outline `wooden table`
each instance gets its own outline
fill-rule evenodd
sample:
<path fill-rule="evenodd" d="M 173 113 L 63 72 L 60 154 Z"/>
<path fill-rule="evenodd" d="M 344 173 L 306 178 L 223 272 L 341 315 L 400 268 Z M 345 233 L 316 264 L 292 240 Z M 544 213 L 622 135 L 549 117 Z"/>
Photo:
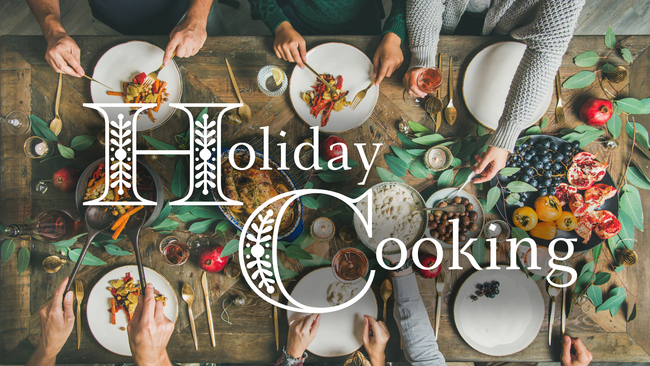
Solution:
<path fill-rule="evenodd" d="M 269 125 L 274 136 L 282 129 L 291 132 L 285 140 L 295 145 L 310 134 L 307 126 L 295 115 L 287 93 L 275 99 L 268 98 L 257 89 L 256 76 L 258 69 L 267 64 L 277 64 L 289 74 L 294 66 L 275 57 L 270 37 L 209 38 L 199 53 L 190 59 L 177 59 L 184 79 L 183 99 L 187 102 L 237 102 L 225 66 L 224 57 L 229 58 L 244 98 L 253 110 L 253 122 L 245 125 L 224 124 L 224 133 L 230 143 L 261 134 L 258 126 Z M 202 298 L 195 302 L 200 351 L 194 351 L 184 303 L 179 297 L 179 319 L 168 348 L 171 360 L 187 362 L 274 362 L 280 354 L 275 347 L 271 306 L 254 294 L 243 280 L 233 281 L 220 274 L 209 276 L 212 286 L 221 285 L 221 297 L 211 299 L 218 347 L 211 348 Z M 40 264 L 45 257 L 55 253 L 50 244 L 16 239 L 16 248 L 27 247 L 31 250 L 31 264 L 22 276 L 17 276 L 16 255 L 1 266 L 0 331 L 0 364 L 24 363 L 32 353 L 40 332 L 39 309 L 50 299 L 54 290 L 71 269 L 70 263 L 55 275 L 45 273 Z M 650 362 L 650 293 L 647 289 L 650 260 L 649 233 L 637 232 L 639 263 L 621 273 L 621 278 L 638 299 L 636 321 L 626 324 L 625 317 L 629 310 L 624 306 L 614 319 L 606 312 L 582 311 L 575 306 L 567 322 L 567 334 L 581 337 L 598 362 Z M 53 117 L 57 75 L 44 60 L 45 42 L 41 37 L 3 36 L 0 40 L 0 115 L 18 108 L 48 121 Z M 27 136 L 13 137 L 3 127 L 0 131 L 0 222 L 6 225 L 24 220 L 48 209 L 74 208 L 73 195 L 61 193 L 52 188 L 44 195 L 34 192 L 34 186 L 41 179 L 47 179 L 67 161 L 58 158 L 43 164 L 29 160 L 21 149 Z M 348 142 L 384 142 L 382 156 L 390 151 L 389 145 L 398 144 L 396 126 L 401 117 L 421 122 L 430 128 L 433 122 L 420 110 L 409 107 L 402 100 L 402 77 L 408 64 L 408 51 L 404 66 L 383 82 L 374 115 L 364 125 L 341 135 Z M 502 358 L 490 357 L 476 352 L 464 342 L 455 328 L 451 307 L 457 283 L 468 275 L 469 271 L 452 271 L 444 296 L 439 342 L 440 348 L 448 361 L 559 361 L 559 334 L 552 348 L 547 345 L 547 318 L 535 341 L 522 352 Z M 97 133 L 105 124 L 98 114 L 81 104 L 91 101 L 88 81 L 65 76 L 60 110 L 65 125 L 58 139 L 67 146 L 75 135 Z M 156 248 L 162 236 L 148 228 L 143 234 L 141 242 L 144 264 L 164 274 L 180 292 L 182 281 L 188 281 L 200 295 L 200 271 L 194 258 L 177 269 L 164 265 Z M 455 95 L 460 96 L 462 76 L 471 58 L 486 45 L 508 39 L 503 37 L 441 37 L 438 51 L 454 57 Z M 108 352 L 96 342 L 89 331 L 83 310 L 83 333 L 81 349 L 77 351 L 75 331 L 58 357 L 59 363 L 119 363 L 129 359 Z M 621 93 L 642 99 L 650 95 L 650 53 L 644 50 L 650 43 L 650 36 L 637 36 L 624 42 L 636 59 L 630 70 L 630 86 Z M 100 56 L 110 47 L 132 39 L 125 37 L 90 37 L 74 37 L 81 49 L 81 64 L 89 75 Z M 79 275 L 86 285 L 86 297 L 95 281 L 115 266 L 135 263 L 134 255 L 115 258 L 92 246 L 90 250 L 109 264 L 99 267 L 83 267 Z M 587 50 L 605 51 L 602 37 L 574 37 L 563 61 L 562 73 L 564 79 L 580 70 L 571 62 L 575 56 Z M 587 97 L 603 95 L 595 82 L 590 88 L 576 91 L 563 90 L 568 126 L 578 125 L 578 109 Z M 308 48 L 331 40 L 356 45 L 371 58 L 380 41 L 380 37 L 307 37 Z M 600 151 L 609 162 L 612 175 L 618 182 L 631 141 L 622 133 L 620 148 L 612 153 L 593 143 L 588 149 Z M 469 114 L 461 98 L 457 96 L 458 121 L 453 128 L 443 122 L 442 135 L 455 136 L 476 131 L 477 123 Z M 172 144 L 174 135 L 187 129 L 188 121 L 178 112 L 164 127 L 146 134 Z M 436 304 L 435 281 L 418 278 L 420 289 L 433 325 Z M 387 350 L 387 360 L 404 362 L 395 321 L 389 316 L 388 326 L 392 335 Z M 231 325 L 220 320 L 222 299 L 239 295 L 246 299 L 246 306 L 229 309 Z M 155 167 L 168 188 L 173 174 L 174 158 L 161 157 Z M 327 258 L 343 244 L 337 239 L 330 243 L 316 242 L 306 249 Z M 102 155 L 102 149 L 96 144 L 78 157 L 74 164 L 80 170 Z M 352 170 L 349 183 L 338 191 L 345 193 L 363 178 L 363 168 Z M 551 120 L 545 132 L 553 132 L 560 128 L 554 120 L 555 98 L 545 115 Z M 418 188 L 428 185 L 429 181 L 406 176 L 406 182 Z M 281 345 L 286 341 L 286 317 L 281 310 Z M 143 38 L 164 48 L 167 37 Z M 577 267 L 592 256 L 577 254 L 572 261 Z M 441 94 L 446 105 L 448 97 L 446 75 Z M 366 187 L 380 180 L 372 169 Z M 636 152 L 637 157 L 648 173 L 648 160 Z M 442 70 L 447 76 L 449 59 L 444 57 Z M 647 127 L 650 123 L 646 115 L 636 119 Z M 643 194 L 644 207 L 650 207 L 650 196 Z M 117 244 L 130 251 L 128 240 Z M 548 312 L 549 303 L 546 291 L 542 290 Z M 311 356 L 308 361 L 330 361 Z M 387 167 L 381 156 L 376 164 Z M 461 265 L 470 269 L 468 260 L 463 260 Z M 314 214 L 310 213 L 305 220 L 308 225 Z M 288 263 L 295 269 L 302 269 L 295 263 Z M 608 270 L 601 260 L 600 270 Z M 554 329 L 559 333 L 559 318 Z M 377 295 L 380 281 L 375 282 Z M 484 197 L 485 191 L 474 193 Z M 235 234 L 230 228 L 229 239 Z M 188 234 L 179 233 L 183 240 Z"/>

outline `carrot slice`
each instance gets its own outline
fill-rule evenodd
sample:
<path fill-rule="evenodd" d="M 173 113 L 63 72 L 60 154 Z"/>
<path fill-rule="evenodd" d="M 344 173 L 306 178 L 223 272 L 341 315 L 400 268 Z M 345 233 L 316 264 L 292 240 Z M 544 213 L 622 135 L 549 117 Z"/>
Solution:
<path fill-rule="evenodd" d="M 117 230 L 120 226 L 124 226 L 130 217 L 132 215 L 138 211 L 143 208 L 143 206 L 140 206 L 133 208 L 124 213 L 114 224 L 111 228 L 111 230 Z"/>
<path fill-rule="evenodd" d="M 111 91 L 107 91 L 107 95 L 116 96 L 123 96 L 126 95 L 122 92 Z"/>
<path fill-rule="evenodd" d="M 111 307 L 110 311 L 111 315 L 111 324 L 115 325 L 116 324 L 115 315 L 116 311 L 117 313 L 116 306 L 116 302 L 114 298 L 111 298 Z"/>

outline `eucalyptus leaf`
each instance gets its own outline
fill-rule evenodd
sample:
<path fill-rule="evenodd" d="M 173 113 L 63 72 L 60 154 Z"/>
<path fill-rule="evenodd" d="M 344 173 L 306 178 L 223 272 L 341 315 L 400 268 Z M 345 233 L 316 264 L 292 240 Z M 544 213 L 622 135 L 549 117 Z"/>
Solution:
<path fill-rule="evenodd" d="M 197 218 L 191 211 L 180 215 L 175 215 L 180 221 L 186 223 L 197 219 Z"/>
<path fill-rule="evenodd" d="M 405 162 L 407 163 L 411 162 L 414 158 L 411 154 L 395 146 L 391 146 L 391 148 L 396 155 Z"/>
<path fill-rule="evenodd" d="M 86 265 L 95 266 L 106 265 L 106 262 L 98 258 L 91 253 L 87 251 L 81 264 Z M 75 263 L 78 261 L 82 249 L 79 248 L 75 249 L 68 249 L 68 258 Z"/>
<path fill-rule="evenodd" d="M 15 243 L 13 239 L 6 239 L 8 240 L 4 240 L 0 248 L 0 256 L 2 263 L 3 264 L 7 262 L 11 257 L 15 251 Z"/>
<path fill-rule="evenodd" d="M 34 115 L 31 115 L 30 118 L 32 129 L 36 135 L 44 139 L 51 141 L 58 141 L 57 135 L 50 129 L 48 124 L 38 117 Z"/>
<path fill-rule="evenodd" d="M 346 175 L 340 172 L 336 171 L 324 171 L 318 173 L 318 177 L 325 182 L 330 183 L 346 181 L 350 180 L 349 179 Z"/>
<path fill-rule="evenodd" d="M 595 267 L 595 263 L 592 261 L 584 264 L 579 274 L 581 276 L 586 273 L 589 272 L 594 272 Z"/>
<path fill-rule="evenodd" d="M 521 229 L 516 227 L 512 227 L 511 230 L 511 237 L 516 239 L 519 241 L 526 238 L 530 238 L 530 237 L 527 232 Z"/>
<path fill-rule="evenodd" d="M 628 97 L 623 99 L 614 101 L 615 107 L 629 114 L 646 114 L 647 112 L 646 107 L 643 102 L 635 98 Z"/>
<path fill-rule="evenodd" d="M 283 265 L 281 261 L 277 261 L 278 265 L 278 272 L 282 281 L 295 277 L 299 274 L 298 273 L 294 271 L 286 269 Z"/>
<path fill-rule="evenodd" d="M 406 163 L 402 160 L 394 156 L 390 155 L 384 155 L 385 161 L 392 173 L 398 176 L 398 177 L 402 177 L 406 175 L 406 171 L 408 168 Z"/>
<path fill-rule="evenodd" d="M 480 198 L 478 199 L 482 206 L 483 208 L 484 206 L 484 211 L 485 213 L 496 214 L 498 215 L 499 214 L 497 210 L 494 207 L 490 210 L 485 209 L 486 205 L 487 207 L 487 201 L 484 199 Z"/>
<path fill-rule="evenodd" d="M 212 218 L 217 219 L 221 219 L 225 218 L 224 214 L 217 209 L 209 206 L 200 206 L 191 210 L 191 213 L 198 218 L 203 218 L 207 219 Z"/>
<path fill-rule="evenodd" d="M 606 63 L 602 66 L 602 69 L 603 73 L 611 73 L 615 71 L 615 67 L 612 64 Z"/>
<path fill-rule="evenodd" d="M 618 219 L 621 225 L 621 229 L 618 235 L 624 242 L 627 247 L 633 247 L 635 238 L 635 229 L 632 218 L 626 213 L 620 210 L 619 214 Z"/>
<path fill-rule="evenodd" d="M 565 140 L 571 142 L 575 141 L 579 141 L 581 148 L 586 146 L 597 139 L 604 134 L 604 130 L 589 130 L 582 133 L 574 132 L 576 133 L 571 133 L 562 137 Z"/>
<path fill-rule="evenodd" d="M 629 322 L 633 321 L 636 317 L 637 312 L 637 308 L 636 303 L 635 303 L 629 317 L 628 316 L 627 322 Z"/>
<path fill-rule="evenodd" d="M 108 245 L 104 245 L 104 248 L 108 254 L 113 255 L 120 256 L 124 256 L 131 255 L 131 252 L 130 252 L 119 247 L 114 244 L 106 244 Z"/>
<path fill-rule="evenodd" d="M 508 177 L 516 173 L 521 169 L 517 167 L 505 167 L 500 170 L 499 173 L 500 174 L 505 177 Z"/>
<path fill-rule="evenodd" d="M 458 187 L 464 183 L 470 175 L 472 171 L 473 170 L 469 167 L 465 167 L 465 168 L 460 169 L 454 178 L 453 187 Z"/>
<path fill-rule="evenodd" d="M 615 272 L 618 273 L 622 272 L 625 268 L 625 266 L 619 266 L 615 268 Z"/>
<path fill-rule="evenodd" d="M 429 129 L 418 123 L 413 121 L 408 121 L 409 126 L 414 133 L 423 132 L 428 133 L 432 132 Z"/>
<path fill-rule="evenodd" d="M 221 254 L 220 254 L 222 257 L 227 256 L 234 253 L 238 251 L 239 247 L 239 240 L 237 239 L 232 239 L 226 244 L 222 250 Z"/>
<path fill-rule="evenodd" d="M 587 289 L 586 293 L 589 298 L 595 307 L 601 306 L 602 302 L 602 292 L 600 288 L 594 285 L 590 285 Z"/>
<path fill-rule="evenodd" d="M 209 227 L 212 223 L 216 221 L 216 219 L 209 219 L 202 221 L 196 222 L 191 225 L 188 230 L 193 233 L 198 234 L 205 232 Z"/>
<path fill-rule="evenodd" d="M 592 249 L 592 256 L 594 260 L 595 263 L 597 263 L 597 261 L 600 255 L 602 248 L 602 244 L 600 245 L 598 245 Z"/>
<path fill-rule="evenodd" d="M 454 176 L 454 172 L 453 169 L 447 169 L 442 173 L 438 179 L 437 185 L 438 189 L 441 189 L 450 187 L 453 181 Z"/>
<path fill-rule="evenodd" d="M 380 178 L 383 182 L 390 181 L 405 183 L 404 182 L 401 178 L 381 167 L 376 167 L 376 170 Z"/>
<path fill-rule="evenodd" d="M 487 199 L 485 207 L 484 205 L 484 210 L 487 212 L 492 210 L 495 206 L 498 200 L 501 195 L 501 190 L 496 186 L 491 188 L 490 189 L 487 194 Z"/>
<path fill-rule="evenodd" d="M 204 122 L 204 116 L 208 115 L 208 107 L 204 107 L 195 118 L 195 122 L 196 121 Z"/>
<path fill-rule="evenodd" d="M 142 135 L 142 136 L 147 143 L 157 150 L 176 150 L 176 148 L 175 147 L 171 145 L 158 140 L 152 137 L 146 135 Z M 171 157 L 175 155 L 173 155 L 166 155 L 164 156 Z"/>
<path fill-rule="evenodd" d="M 78 238 L 87 234 L 88 233 L 83 233 L 81 234 L 75 236 L 75 237 L 65 240 L 57 242 L 52 243 L 54 246 L 61 249 L 70 247 L 71 246 L 75 243 L 77 242 Z"/>
<path fill-rule="evenodd" d="M 609 292 L 609 296 L 607 300 L 595 309 L 598 312 L 606 310 L 609 310 L 612 317 L 616 315 L 625 299 L 627 294 L 623 287 L 616 287 Z"/>
<path fill-rule="evenodd" d="M 627 181 L 636 187 L 641 189 L 650 190 L 650 182 L 643 172 L 636 167 L 630 166 L 626 173 L 626 177 Z"/>
<path fill-rule="evenodd" d="M 223 220 L 217 224 L 215 228 L 215 233 L 220 232 L 226 232 L 231 225 L 229 221 L 227 220 Z"/>
<path fill-rule="evenodd" d="M 184 197 L 187 191 L 188 187 L 188 183 L 186 178 L 185 167 L 184 161 L 182 157 L 177 160 L 174 174 L 172 179 L 171 190 L 175 196 L 180 198 Z"/>
<path fill-rule="evenodd" d="M 513 205 L 517 204 L 520 200 L 521 197 L 519 193 L 513 193 L 515 192 L 511 193 L 506 197 L 505 202 L 509 205 Z"/>
<path fill-rule="evenodd" d="M 414 142 L 402 133 L 398 132 L 397 135 L 401 142 L 404 149 L 417 149 L 421 147 L 418 144 Z"/>
<path fill-rule="evenodd" d="M 563 87 L 567 89 L 578 89 L 586 87 L 593 83 L 596 78 L 596 74 L 591 71 L 581 71 L 576 74 L 570 77 L 563 83 Z"/>
<path fill-rule="evenodd" d="M 414 177 L 422 179 L 426 179 L 430 172 L 423 163 L 421 159 L 420 159 L 415 162 L 415 166 L 411 169 L 411 173 Z"/>
<path fill-rule="evenodd" d="M 86 149 L 92 145 L 96 139 L 96 136 L 86 135 L 75 136 L 71 141 L 71 148 L 77 151 L 82 151 Z"/>
<path fill-rule="evenodd" d="M 486 128 L 481 124 L 479 123 L 477 127 L 477 135 L 480 136 L 486 135 L 488 132 Z"/>
<path fill-rule="evenodd" d="M 153 227 L 153 230 L 158 232 L 161 231 L 167 231 L 176 229 L 179 226 L 179 222 L 176 221 L 171 219 L 165 219 L 164 221 L 156 226 Z"/>
<path fill-rule="evenodd" d="M 540 127 L 538 126 L 532 126 L 525 131 L 524 135 L 528 136 L 533 135 L 538 135 L 542 132 Z"/>
<path fill-rule="evenodd" d="M 75 155 L 75 154 L 74 150 L 59 143 L 57 146 L 61 156 L 67 159 L 74 159 Z"/>
<path fill-rule="evenodd" d="M 199 206 L 184 205 L 180 205 L 176 206 L 176 205 L 172 207 L 171 212 L 172 213 L 175 215 L 180 215 L 189 212 Z"/>
<path fill-rule="evenodd" d="M 604 42 L 607 48 L 612 49 L 615 47 L 616 43 L 616 39 L 611 25 L 610 25 L 607 30 L 605 35 L 605 39 Z"/>
<path fill-rule="evenodd" d="M 357 188 L 354 188 L 348 192 L 347 196 L 354 199 L 360 196 L 367 191 L 367 188 L 359 187 L 355 187 Z"/>
<path fill-rule="evenodd" d="M 160 213 L 156 219 L 151 225 L 153 228 L 161 223 L 170 215 L 171 211 L 171 205 L 167 201 Z"/>
<path fill-rule="evenodd" d="M 318 205 L 317 200 L 309 196 L 303 196 L 301 197 L 303 205 L 311 209 L 317 210 L 318 209 Z"/>
<path fill-rule="evenodd" d="M 593 51 L 587 51 L 582 53 L 574 58 L 574 62 L 576 66 L 585 67 L 590 67 L 596 65 L 601 57 L 595 52 Z"/>
<path fill-rule="evenodd" d="M 325 258 L 318 256 L 314 254 L 311 254 L 312 258 L 310 259 L 299 259 L 300 264 L 301 264 L 306 267 L 327 266 L 331 265 L 331 261 Z"/>
<path fill-rule="evenodd" d="M 586 287 L 590 285 L 590 280 L 594 272 L 590 271 L 589 271 L 582 273 L 578 278 L 576 282 L 574 290 L 574 294 L 578 294 L 582 292 Z M 589 262 L 592 263 L 594 262 Z"/>
<path fill-rule="evenodd" d="M 486 246 L 485 240 L 483 237 L 479 237 L 472 245 L 472 254 L 476 261 L 482 267 L 485 263 L 485 258 L 487 249 Z"/>
<path fill-rule="evenodd" d="M 335 210 L 323 213 L 322 216 L 325 217 L 331 217 L 343 212 L 343 210 L 339 209 L 337 210 Z"/>
<path fill-rule="evenodd" d="M 635 227 L 641 231 L 645 230 L 644 229 L 644 217 L 642 203 L 639 191 L 635 189 L 633 191 L 629 191 L 624 193 L 620 196 L 620 210 L 628 215 L 631 219 Z M 626 185 L 626 187 L 634 188 L 632 186 Z"/>
<path fill-rule="evenodd" d="M 313 182 L 310 181 L 306 183 L 304 187 L 305 189 L 309 189 L 313 188 Z"/>
<path fill-rule="evenodd" d="M 423 155 L 426 151 L 425 149 L 410 149 L 406 150 L 407 153 L 413 156 L 419 156 Z"/>
<path fill-rule="evenodd" d="M 611 276 L 609 273 L 604 272 L 600 272 L 595 275 L 593 279 L 593 284 L 599 286 L 599 285 L 603 285 L 607 283 L 610 280 Z"/>
<path fill-rule="evenodd" d="M 294 245 L 290 245 L 292 246 L 287 247 L 285 251 L 284 252 L 288 257 L 300 260 L 312 260 L 312 255 L 303 249 L 298 246 Z"/>
<path fill-rule="evenodd" d="M 304 249 L 311 245 L 315 240 L 311 235 L 309 232 L 305 232 L 297 238 L 294 242 L 295 243 L 292 244 L 297 245 L 303 249 Z"/>
<path fill-rule="evenodd" d="M 621 48 L 621 54 L 624 60 L 630 63 L 634 62 L 633 61 L 633 58 L 631 52 L 628 48 Z"/>
<path fill-rule="evenodd" d="M 540 126 L 542 130 L 546 129 L 548 125 L 549 121 L 548 117 L 544 117 L 542 121 Z"/>
<path fill-rule="evenodd" d="M 648 132 L 644 126 L 639 123 L 627 121 L 626 126 L 626 131 L 629 137 L 632 138 L 635 136 L 636 141 L 640 143 L 639 144 L 647 149 L 650 149 L 650 142 Z"/>
<path fill-rule="evenodd" d="M 618 246 L 618 242 L 620 241 L 620 238 L 616 235 L 612 237 L 607 239 L 608 248 L 609 248 L 611 254 L 614 259 L 614 260 L 617 264 L 615 252 Z"/>
<path fill-rule="evenodd" d="M 536 192 L 537 190 L 536 188 L 529 184 L 521 181 L 512 181 L 505 187 L 508 189 L 512 192 L 518 193 L 527 192 Z"/>
<path fill-rule="evenodd" d="M 457 167 L 461 165 L 462 161 L 459 159 L 454 157 L 452 161 L 450 166 L 455 167 Z"/>
<path fill-rule="evenodd" d="M 18 252 L 17 259 L 17 270 L 19 275 L 22 275 L 27 268 L 30 262 L 30 251 L 26 247 L 22 247 Z"/>
<path fill-rule="evenodd" d="M 320 195 L 317 199 L 317 204 L 319 209 L 325 207 L 329 202 L 331 198 L 331 196 L 327 195 Z"/>
<path fill-rule="evenodd" d="M 423 145 L 428 146 L 433 146 L 439 143 L 444 141 L 445 138 L 442 135 L 438 134 L 432 134 L 424 136 L 413 139 L 413 142 Z"/>
<path fill-rule="evenodd" d="M 614 138 L 618 138 L 619 135 L 622 127 L 622 121 L 619 115 L 615 111 L 607 122 L 607 128 Z"/>

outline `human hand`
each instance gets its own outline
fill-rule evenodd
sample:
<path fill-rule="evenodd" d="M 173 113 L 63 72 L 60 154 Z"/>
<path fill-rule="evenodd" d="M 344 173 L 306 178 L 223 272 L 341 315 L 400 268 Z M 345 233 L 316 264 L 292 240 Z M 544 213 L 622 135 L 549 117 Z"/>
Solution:
<path fill-rule="evenodd" d="M 41 326 L 41 334 L 38 346 L 44 357 L 55 357 L 63 347 L 67 339 L 73 330 L 75 317 L 73 311 L 73 293 L 70 291 L 64 295 L 65 288 L 70 278 L 66 277 L 56 290 L 50 302 L 40 310 Z"/>
<path fill-rule="evenodd" d="M 154 289 L 152 284 L 148 283 L 144 292 L 144 296 L 140 295 L 137 306 L 127 328 L 129 343 L 136 365 L 171 365 L 166 350 L 167 345 L 174 329 L 174 324 L 165 316 L 162 302 L 155 300 Z"/>
<path fill-rule="evenodd" d="M 412 68 L 408 70 L 405 74 L 403 79 L 403 83 L 405 88 L 411 96 L 415 97 L 419 97 L 424 98 L 428 94 L 419 89 L 418 84 L 418 79 L 422 73 L 427 69 L 422 67 L 418 67 L 416 68 Z"/>
<path fill-rule="evenodd" d="M 385 363 L 385 356 L 384 352 L 388 341 L 390 337 L 390 335 L 386 325 L 383 321 L 377 321 L 370 316 L 364 314 L 364 325 L 362 338 L 364 346 L 369 356 L 371 364 L 374 366 L 383 366 Z"/>
<path fill-rule="evenodd" d="M 290 324 L 286 349 L 287 354 L 295 358 L 302 358 L 305 351 L 317 334 L 320 322 L 320 314 L 313 314 L 302 317 Z"/>
<path fill-rule="evenodd" d="M 186 17 L 183 21 L 174 28 L 170 34 L 170 40 L 167 45 L 163 59 L 163 64 L 166 66 L 174 56 L 185 58 L 195 55 L 203 45 L 207 37 L 206 25 L 206 21 L 190 17 Z"/>
<path fill-rule="evenodd" d="M 278 26 L 275 31 L 275 39 L 273 48 L 277 57 L 290 62 L 296 62 L 301 69 L 304 69 L 304 64 L 306 61 L 306 44 L 304 38 L 296 31 L 287 20 Z"/>
<path fill-rule="evenodd" d="M 594 359 L 591 353 L 585 346 L 579 338 L 572 338 L 567 335 L 563 336 L 563 347 L 561 359 L 561 366 L 587 366 Z"/>
<path fill-rule="evenodd" d="M 373 78 L 376 78 L 375 85 L 379 85 L 384 77 L 390 77 L 395 70 L 400 67 L 404 59 L 403 54 L 400 47 L 401 43 L 401 38 L 394 33 L 388 31 L 384 36 L 374 55 L 373 60 L 374 69 L 373 72 Z"/>
<path fill-rule="evenodd" d="M 509 153 L 507 150 L 499 148 L 493 146 L 489 146 L 486 152 L 482 153 L 481 156 L 476 155 L 477 165 L 474 170 L 475 173 L 481 175 L 482 177 L 475 179 L 473 183 L 482 183 L 491 180 L 501 169 L 505 167 Z"/>
<path fill-rule="evenodd" d="M 80 49 L 73 39 L 64 31 L 57 31 L 46 37 L 47 47 L 45 58 L 52 68 L 58 73 L 63 73 L 78 77 L 84 76 L 84 71 L 80 64 Z"/>

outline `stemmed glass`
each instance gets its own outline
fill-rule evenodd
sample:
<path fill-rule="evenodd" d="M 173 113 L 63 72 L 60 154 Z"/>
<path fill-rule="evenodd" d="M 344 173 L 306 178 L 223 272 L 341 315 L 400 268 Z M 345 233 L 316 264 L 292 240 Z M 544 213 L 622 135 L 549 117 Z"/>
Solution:
<path fill-rule="evenodd" d="M 15 110 L 8 113 L 4 118 L 0 116 L 0 123 L 4 124 L 7 131 L 14 135 L 21 135 L 27 133 L 30 129 L 31 125 L 30 118 L 28 114 L 19 110 Z"/>
<path fill-rule="evenodd" d="M 428 94 L 434 93 L 441 85 L 442 81 L 442 75 L 440 71 L 437 67 L 432 67 L 424 70 L 419 76 L 417 82 L 419 89 Z M 418 96 L 412 97 L 408 92 L 408 90 L 404 90 L 403 95 L 403 99 L 409 106 L 416 107 L 424 106 L 424 102 L 426 98 L 422 98 Z"/>

